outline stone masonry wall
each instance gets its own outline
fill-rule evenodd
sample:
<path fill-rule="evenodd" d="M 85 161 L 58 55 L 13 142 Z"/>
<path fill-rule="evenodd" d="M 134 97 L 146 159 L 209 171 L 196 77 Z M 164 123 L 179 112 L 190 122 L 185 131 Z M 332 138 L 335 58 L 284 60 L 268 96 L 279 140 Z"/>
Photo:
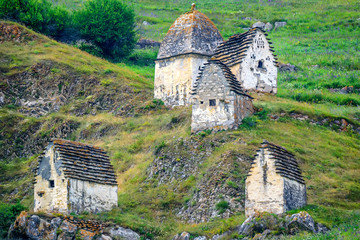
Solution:
<path fill-rule="evenodd" d="M 270 158 L 270 152 L 266 149 L 260 149 L 258 154 L 246 180 L 246 188 L 245 211 L 246 216 L 254 215 L 256 211 L 261 212 L 269 212 L 277 214 L 281 214 L 286 210 L 284 206 L 284 182 L 283 177 L 276 173 L 275 165 L 274 160 Z"/>
<path fill-rule="evenodd" d="M 253 40 L 252 44 L 247 51 L 245 57 L 242 61 L 241 64 L 237 64 L 231 67 L 230 68 L 232 72 L 237 78 L 245 89 L 257 90 L 262 92 L 277 93 L 277 68 L 274 63 L 275 60 L 270 48 L 269 44 L 263 32 L 257 31 L 257 33 Z M 262 61 L 262 67 L 259 67 L 259 61 Z"/>
<path fill-rule="evenodd" d="M 285 178 L 284 179 L 284 195 L 285 207 L 285 211 L 287 211 L 300 208 L 306 205 L 306 199 L 307 201 L 306 194 L 306 186 L 295 181 Z"/>
<path fill-rule="evenodd" d="M 237 95 L 235 103 L 235 119 L 239 119 L 239 123 L 240 125 L 240 121 L 246 117 L 247 117 L 253 114 L 255 110 L 254 111 L 254 107 L 252 103 L 252 99 L 251 99 L 247 96 L 241 95 Z"/>
<path fill-rule="evenodd" d="M 192 131 L 195 132 L 207 129 L 212 129 L 217 130 L 233 128 L 239 124 L 239 119 L 235 119 L 235 103 L 237 99 L 237 95 L 231 90 L 226 81 L 226 79 L 220 67 L 214 64 L 210 64 L 207 68 L 207 70 L 203 72 L 197 91 L 197 95 L 194 96 L 192 111 Z M 210 106 L 210 100 L 215 100 L 215 106 Z"/>
<path fill-rule="evenodd" d="M 200 67 L 210 58 L 208 57 L 196 54 L 187 54 L 156 61 L 155 68 L 154 94 L 154 98 L 163 100 L 166 106 L 171 106 L 188 105 L 190 102 L 190 95 L 193 83 L 198 75 Z"/>
<path fill-rule="evenodd" d="M 93 183 L 87 181 L 83 181 L 75 179 L 69 179 L 69 212 L 73 212 L 78 213 L 85 211 L 96 213 L 102 211 L 108 211 L 117 206 L 118 197 L 117 196 L 117 186 L 112 185 L 108 185 Z"/>
<path fill-rule="evenodd" d="M 67 198 L 68 194 L 67 185 L 67 179 L 65 179 L 64 174 L 60 169 L 61 160 L 58 154 L 54 149 L 54 145 L 52 144 L 47 146 L 45 154 L 41 163 L 38 170 L 38 173 L 35 178 L 36 182 L 34 189 L 34 211 L 57 212 L 67 212 Z M 54 182 L 54 187 L 50 187 L 50 180 Z"/>

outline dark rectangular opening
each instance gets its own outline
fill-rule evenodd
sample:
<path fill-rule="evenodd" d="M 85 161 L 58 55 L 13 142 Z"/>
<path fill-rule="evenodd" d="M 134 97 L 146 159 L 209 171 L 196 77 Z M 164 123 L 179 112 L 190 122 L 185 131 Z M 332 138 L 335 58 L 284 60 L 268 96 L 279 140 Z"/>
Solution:
<path fill-rule="evenodd" d="M 49 186 L 50 188 L 54 188 L 55 186 L 54 180 L 49 180 Z"/>
<path fill-rule="evenodd" d="M 212 106 L 216 106 L 216 100 L 214 99 L 210 99 L 209 101 L 209 105 Z"/>

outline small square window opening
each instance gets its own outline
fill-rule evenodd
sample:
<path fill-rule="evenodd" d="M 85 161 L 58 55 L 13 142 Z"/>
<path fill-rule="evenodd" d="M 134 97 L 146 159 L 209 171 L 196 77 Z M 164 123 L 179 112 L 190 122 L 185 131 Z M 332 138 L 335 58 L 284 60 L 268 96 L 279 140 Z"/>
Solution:
<path fill-rule="evenodd" d="M 49 186 L 50 188 L 54 188 L 55 186 L 54 180 L 49 180 Z"/>
<path fill-rule="evenodd" d="M 259 61 L 258 64 L 258 68 L 263 68 L 263 61 Z"/>
<path fill-rule="evenodd" d="M 216 106 L 216 100 L 214 99 L 210 99 L 209 102 L 209 106 Z"/>

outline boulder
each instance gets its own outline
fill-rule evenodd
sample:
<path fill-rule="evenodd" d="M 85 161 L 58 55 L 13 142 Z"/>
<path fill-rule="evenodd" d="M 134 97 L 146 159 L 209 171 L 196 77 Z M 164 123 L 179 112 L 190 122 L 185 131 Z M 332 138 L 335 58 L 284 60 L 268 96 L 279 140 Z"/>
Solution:
<path fill-rule="evenodd" d="M 26 211 L 22 211 L 15 221 L 10 227 L 9 231 L 8 232 L 8 239 L 26 239 L 26 233 L 27 217 L 28 215 Z"/>
<path fill-rule="evenodd" d="M 271 31 L 273 29 L 273 25 L 269 22 L 265 24 L 264 29 L 266 31 Z"/>
<path fill-rule="evenodd" d="M 180 235 L 176 235 L 172 240 L 190 240 L 190 234 L 186 232 L 182 232 Z"/>
<path fill-rule="evenodd" d="M 260 233 L 256 234 L 252 240 L 262 240 L 266 239 L 266 238 L 271 232 L 272 231 L 268 229 L 266 230 L 262 233 Z"/>
<path fill-rule="evenodd" d="M 259 28 L 263 30 L 264 30 L 265 26 L 265 23 L 261 22 L 257 22 L 253 24 L 252 27 L 253 28 Z"/>
<path fill-rule="evenodd" d="M 311 216 L 307 212 L 303 211 L 296 214 L 291 215 L 290 217 L 286 217 L 286 227 L 289 233 L 293 235 L 302 230 L 303 230 L 315 233 L 317 232 L 315 226 L 316 228 L 315 222 Z"/>
<path fill-rule="evenodd" d="M 288 64 L 284 64 L 280 62 L 277 65 L 279 71 L 282 72 L 295 72 L 299 69 L 294 65 Z"/>
<path fill-rule="evenodd" d="M 275 29 L 274 27 L 275 30 L 279 28 L 283 27 L 288 23 L 286 22 L 275 22 Z"/>
<path fill-rule="evenodd" d="M 143 20 L 142 25 L 146 26 L 151 25 L 149 22 L 145 21 L 144 22 Z"/>
<path fill-rule="evenodd" d="M 195 240 L 206 240 L 208 239 L 204 236 L 199 236 L 195 238 L 193 239 Z"/>
<path fill-rule="evenodd" d="M 56 240 L 56 229 L 51 228 L 51 224 L 37 216 L 38 215 L 32 215 L 29 219 L 27 223 L 26 232 L 27 237 L 30 239 L 38 240 L 39 239 L 43 239 Z"/>
<path fill-rule="evenodd" d="M 112 240 L 112 238 L 110 236 L 102 234 L 101 236 L 100 234 L 100 236 L 95 239 L 97 240 Z"/>
<path fill-rule="evenodd" d="M 5 94 L 0 91 L 0 105 L 3 105 L 5 102 Z"/>
<path fill-rule="evenodd" d="M 78 229 L 76 225 L 71 223 L 67 220 L 66 220 L 64 221 L 63 221 L 59 228 L 60 229 L 59 231 L 60 233 L 57 239 L 60 240 L 72 240 L 75 236 L 77 229 Z"/>
<path fill-rule="evenodd" d="M 110 229 L 109 233 L 112 238 L 120 238 L 126 240 L 139 240 L 140 238 L 140 236 L 135 232 L 129 229 L 122 228 L 122 227 L 117 226 L 115 227 Z"/>
<path fill-rule="evenodd" d="M 93 238 L 96 234 L 94 232 L 83 229 L 81 229 L 79 233 L 81 239 L 84 240 L 92 240 Z"/>
<path fill-rule="evenodd" d="M 355 89 L 351 86 L 346 86 L 342 88 L 339 92 L 344 94 L 348 94 L 353 92 L 354 90 Z"/>

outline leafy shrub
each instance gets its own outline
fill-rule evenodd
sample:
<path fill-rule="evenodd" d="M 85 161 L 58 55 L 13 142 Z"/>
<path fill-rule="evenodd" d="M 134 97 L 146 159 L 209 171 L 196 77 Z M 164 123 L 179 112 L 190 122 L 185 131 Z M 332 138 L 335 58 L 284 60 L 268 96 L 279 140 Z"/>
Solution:
<path fill-rule="evenodd" d="M 67 10 L 63 7 L 59 6 L 54 7 L 49 1 L 45 0 L 8 0 L 4 1 L 0 1 L 0 18 L 20 22 L 38 32 L 54 37 L 58 36 L 65 26 L 69 20 L 69 14 Z"/>
<path fill-rule="evenodd" d="M 23 205 L 18 202 L 17 204 L 13 204 L 13 205 L 10 204 L 0 203 L 0 239 L 6 238 L 7 232 L 10 226 L 14 221 L 19 213 L 24 210 L 26 209 Z"/>
<path fill-rule="evenodd" d="M 91 0 L 85 3 L 84 8 L 79 10 L 74 13 L 74 20 L 75 26 L 79 29 L 81 34 L 84 39 L 93 43 L 102 50 L 103 57 L 116 61 L 128 56 L 132 51 L 136 41 L 134 28 L 135 24 L 134 11 L 126 5 L 118 0 Z"/>

